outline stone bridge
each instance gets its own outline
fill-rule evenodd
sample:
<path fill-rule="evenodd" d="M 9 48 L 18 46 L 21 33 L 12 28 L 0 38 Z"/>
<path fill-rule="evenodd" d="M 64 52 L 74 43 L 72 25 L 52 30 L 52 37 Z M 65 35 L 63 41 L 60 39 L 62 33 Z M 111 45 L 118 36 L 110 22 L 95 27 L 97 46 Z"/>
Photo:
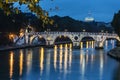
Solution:
<path fill-rule="evenodd" d="M 94 39 L 95 43 L 95 47 L 102 48 L 106 39 L 111 38 L 113 38 L 119 41 L 120 41 L 120 39 L 117 34 L 107 33 L 97 33 L 83 32 L 32 32 L 28 33 L 26 32 L 22 38 L 22 40 L 20 36 L 19 39 L 20 40 L 14 40 L 17 41 L 16 44 L 20 44 L 21 41 L 23 41 L 22 44 L 32 44 L 35 39 L 38 39 L 43 38 L 45 40 L 46 44 L 44 45 L 50 45 L 48 46 L 53 45 L 55 44 L 55 40 L 59 37 L 61 36 L 68 37 L 72 42 L 74 47 L 75 46 L 80 46 L 80 44 L 81 40 L 85 37 L 90 37 Z"/>

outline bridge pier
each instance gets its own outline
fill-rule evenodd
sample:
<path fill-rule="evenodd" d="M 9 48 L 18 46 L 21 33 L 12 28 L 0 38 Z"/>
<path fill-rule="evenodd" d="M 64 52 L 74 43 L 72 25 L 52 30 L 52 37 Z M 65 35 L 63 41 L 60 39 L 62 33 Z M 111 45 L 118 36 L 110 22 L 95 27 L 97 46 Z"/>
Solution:
<path fill-rule="evenodd" d="M 78 42 L 73 42 L 73 48 L 80 48 L 80 43 Z"/>
<path fill-rule="evenodd" d="M 46 46 L 49 47 L 53 47 L 54 46 L 54 42 L 49 40 L 46 41 Z"/>
<path fill-rule="evenodd" d="M 103 49 L 103 42 L 101 41 L 96 41 L 95 45 L 95 49 Z"/>

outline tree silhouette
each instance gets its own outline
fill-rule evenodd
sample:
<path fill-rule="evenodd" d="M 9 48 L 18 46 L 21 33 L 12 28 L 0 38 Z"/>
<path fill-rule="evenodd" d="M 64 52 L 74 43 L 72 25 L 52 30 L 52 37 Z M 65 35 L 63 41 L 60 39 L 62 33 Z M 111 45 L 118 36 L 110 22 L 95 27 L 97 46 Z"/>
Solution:
<path fill-rule="evenodd" d="M 15 14 L 21 13 L 21 9 L 20 9 L 22 5 L 26 5 L 29 11 L 36 15 L 38 15 L 36 16 L 42 20 L 44 24 L 53 24 L 53 20 L 50 20 L 48 17 L 48 12 L 42 9 L 41 4 L 40 6 L 40 2 L 43 0 L 0 0 L 0 7 L 4 12 L 5 13 L 7 14 L 5 15 L 9 15 L 13 13 L 17 13 Z M 17 7 L 14 6 L 17 5 Z M 54 0 L 50 0 L 52 1 Z"/>
<path fill-rule="evenodd" d="M 120 10 L 118 13 L 114 14 L 114 19 L 113 17 L 112 23 L 111 23 L 115 30 L 115 31 L 118 35 L 120 38 Z"/>

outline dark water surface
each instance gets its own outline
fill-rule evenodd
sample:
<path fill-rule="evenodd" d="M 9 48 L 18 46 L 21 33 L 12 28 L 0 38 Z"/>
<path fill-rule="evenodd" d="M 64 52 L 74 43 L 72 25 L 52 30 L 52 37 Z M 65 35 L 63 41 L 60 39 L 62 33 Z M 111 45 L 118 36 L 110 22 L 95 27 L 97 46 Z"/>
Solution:
<path fill-rule="evenodd" d="M 53 48 L 49 49 L 42 47 L 37 47 L 33 48 L 16 50 L 12 51 L 0 52 L 0 80 L 41 80 L 114 80 L 113 77 L 117 74 L 115 74 L 117 70 L 119 63 L 115 60 L 107 56 L 107 51 L 114 47 L 113 45 L 109 45 L 109 44 L 102 50 L 96 50 L 93 48 L 74 49 L 71 48 L 71 44 L 63 44 L 56 46 Z"/>

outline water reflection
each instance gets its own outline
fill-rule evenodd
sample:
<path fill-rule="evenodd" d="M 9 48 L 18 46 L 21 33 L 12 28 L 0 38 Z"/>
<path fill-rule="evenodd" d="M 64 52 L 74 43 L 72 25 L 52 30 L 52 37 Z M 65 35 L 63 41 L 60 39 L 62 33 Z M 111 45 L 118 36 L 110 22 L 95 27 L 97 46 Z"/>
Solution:
<path fill-rule="evenodd" d="M 41 73 L 40 71 L 41 75 L 44 68 L 43 61 L 44 63 L 44 49 L 45 48 L 41 47 L 39 52 L 40 52 L 39 56 L 40 54 L 40 69 Z"/>
<path fill-rule="evenodd" d="M 102 51 L 100 51 L 100 80 L 102 80 L 103 71 L 104 65 L 104 60 L 105 60 L 103 56 L 104 56 Z"/>
<path fill-rule="evenodd" d="M 19 63 L 19 74 L 21 77 L 23 70 L 23 50 L 20 50 Z"/>
<path fill-rule="evenodd" d="M 67 44 L 65 44 L 64 57 L 64 70 L 65 74 L 67 70 L 67 66 L 68 56 L 68 48 Z"/>
<path fill-rule="evenodd" d="M 94 41 L 89 41 L 91 42 L 87 42 L 88 48 L 77 49 L 73 49 L 72 46 L 72 44 L 65 44 L 55 45 L 53 49 L 48 49 L 43 47 L 39 47 L 32 49 L 33 48 L 21 50 L 15 51 L 11 51 L 9 55 L 9 76 L 12 80 L 13 79 L 16 77 L 16 74 L 18 78 L 19 77 L 21 78 L 17 80 L 29 80 L 29 79 L 33 80 L 34 78 L 34 77 L 38 76 L 36 80 L 111 80 L 111 75 L 113 71 L 114 67 L 116 67 L 117 63 L 115 63 L 115 61 L 110 58 L 106 56 L 106 54 L 104 50 L 96 50 L 93 48 L 94 44 Z M 109 45 L 110 45 L 109 42 L 106 44 Z M 108 71 L 109 71 L 109 73 L 105 73 Z M 82 45 L 85 43 L 81 43 Z M 18 73 L 18 76 L 17 74 L 15 73 Z M 114 44 L 113 42 L 111 43 Z M 109 48 L 110 46 L 107 47 Z M 115 65 L 110 65 L 113 64 Z M 1 54 L 0 56 L 1 58 Z M 13 74 L 14 72 L 15 74 Z M 112 47 L 112 45 L 111 46 Z"/>
<path fill-rule="evenodd" d="M 33 55 L 31 54 L 33 54 L 32 49 L 28 49 L 30 50 L 26 49 L 26 60 L 27 70 L 27 74 L 30 74 L 30 72 L 32 68 L 32 59 Z"/>
<path fill-rule="evenodd" d="M 54 68 L 56 71 L 57 65 L 57 46 L 55 44 L 54 49 Z"/>
<path fill-rule="evenodd" d="M 60 53 L 59 58 L 59 68 L 61 72 L 62 70 L 62 64 L 63 52 L 62 45 L 60 45 L 60 50 L 59 55 Z"/>
<path fill-rule="evenodd" d="M 10 67 L 9 71 L 10 69 L 9 73 L 11 79 L 13 75 L 14 63 L 14 54 L 12 50 L 10 53 L 9 65 Z"/>
<path fill-rule="evenodd" d="M 86 41 L 84 42 L 80 42 L 80 49 L 87 48 L 87 49 L 90 48 L 94 48 L 95 47 L 94 44 L 95 46 L 95 41 Z"/>
<path fill-rule="evenodd" d="M 70 46 L 69 51 L 69 66 L 71 70 L 72 58 L 72 48 Z"/>

